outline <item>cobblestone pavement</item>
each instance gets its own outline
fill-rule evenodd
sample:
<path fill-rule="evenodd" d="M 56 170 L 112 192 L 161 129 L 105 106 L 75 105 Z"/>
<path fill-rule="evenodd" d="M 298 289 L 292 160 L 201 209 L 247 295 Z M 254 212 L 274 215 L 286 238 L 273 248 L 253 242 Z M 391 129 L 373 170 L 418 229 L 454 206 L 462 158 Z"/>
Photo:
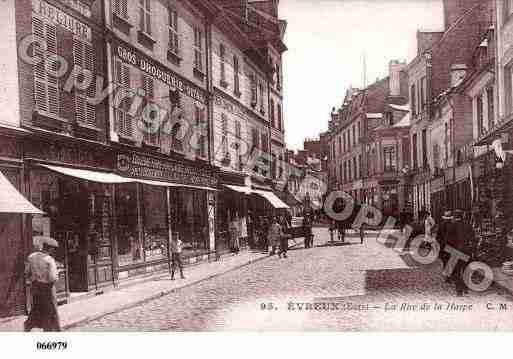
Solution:
<path fill-rule="evenodd" d="M 482 293 L 472 293 L 462 298 L 457 298 L 451 285 L 444 283 L 440 273 L 440 263 L 421 267 L 371 238 L 367 238 L 363 246 L 356 236 L 349 236 L 345 245 L 327 245 L 328 233 L 326 229 L 319 229 L 315 248 L 290 250 L 288 259 L 280 259 L 275 256 L 187 288 L 137 307 L 107 316 L 73 330 L 79 331 L 130 330 L 214 331 L 219 330 L 341 330 L 346 331 L 381 330 L 509 330 L 513 328 L 513 299 L 510 295 L 492 288 Z M 331 303 L 323 308 L 300 303 Z M 506 310 L 499 310 L 499 304 L 506 304 Z"/>

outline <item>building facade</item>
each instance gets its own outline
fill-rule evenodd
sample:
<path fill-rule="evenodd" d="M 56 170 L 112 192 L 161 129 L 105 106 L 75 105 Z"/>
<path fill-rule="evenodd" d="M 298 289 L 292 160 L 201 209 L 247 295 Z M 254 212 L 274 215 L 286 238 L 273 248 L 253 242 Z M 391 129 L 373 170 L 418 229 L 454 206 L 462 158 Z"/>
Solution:
<path fill-rule="evenodd" d="M 274 142 L 284 144 L 281 99 L 281 58 L 285 21 L 278 20 L 277 3 L 271 1 L 250 5 L 246 18 L 234 13 L 226 1 L 162 1 L 24 0 L 9 3 L 2 15 L 2 28 L 6 34 L 5 89 L 0 96 L 3 117 L 0 121 L 0 170 L 20 193 L 44 214 L 1 213 L 0 225 L 11 241 L 2 243 L 2 298 L 1 316 L 23 313 L 26 307 L 26 291 L 23 275 L 23 260 L 32 249 L 32 236 L 37 235 L 53 236 L 60 244 L 57 256 L 60 278 L 57 286 L 59 301 L 87 292 L 102 293 L 105 287 L 116 286 L 128 278 L 166 269 L 170 264 L 169 239 L 176 236 L 184 242 L 186 262 L 206 259 L 219 253 L 219 212 L 224 172 L 230 170 L 240 174 L 242 159 L 234 153 L 229 165 L 217 157 L 224 115 L 228 117 L 230 130 L 241 143 L 239 151 L 247 144 L 271 151 L 272 128 L 278 129 Z M 244 24 L 256 15 L 274 10 L 274 36 L 261 35 L 253 28 L 250 37 Z M 271 181 L 270 160 L 265 160 L 259 175 Z M 275 117 L 269 116 L 272 91 L 274 98 Z M 219 52 L 226 41 L 225 62 Z M 226 85 L 222 75 L 222 62 L 225 69 Z M 244 180 L 245 173 L 233 181 Z"/>

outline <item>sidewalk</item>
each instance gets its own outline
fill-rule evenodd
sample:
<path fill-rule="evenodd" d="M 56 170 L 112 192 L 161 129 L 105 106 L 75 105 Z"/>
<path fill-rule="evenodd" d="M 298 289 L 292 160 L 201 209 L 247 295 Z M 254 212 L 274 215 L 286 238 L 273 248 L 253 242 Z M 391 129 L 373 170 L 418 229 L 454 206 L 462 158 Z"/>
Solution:
<path fill-rule="evenodd" d="M 114 313 L 171 293 L 176 290 L 220 275 L 268 257 L 265 253 L 247 251 L 240 254 L 223 257 L 217 262 L 202 263 L 194 266 L 188 266 L 184 268 L 185 280 L 177 279 L 171 281 L 169 272 L 157 274 L 142 282 L 135 282 L 134 285 L 124 287 L 117 290 L 112 290 L 100 295 L 91 297 L 60 306 L 59 311 L 61 325 L 64 330 L 98 318 L 108 314 Z M 22 331 L 25 315 L 4 320 L 0 319 L 0 332 L 11 331 Z"/>

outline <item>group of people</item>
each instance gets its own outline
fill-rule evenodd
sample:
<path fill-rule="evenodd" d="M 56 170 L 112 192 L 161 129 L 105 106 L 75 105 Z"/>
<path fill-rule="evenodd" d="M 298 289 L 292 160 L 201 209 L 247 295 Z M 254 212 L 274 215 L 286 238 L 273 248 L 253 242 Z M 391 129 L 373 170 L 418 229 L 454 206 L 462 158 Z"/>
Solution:
<path fill-rule="evenodd" d="M 447 245 L 465 255 L 470 259 L 475 257 L 478 243 L 473 226 L 468 216 L 461 210 L 450 211 L 446 210 L 440 220 L 440 223 L 437 224 L 429 212 L 425 212 L 423 223 L 424 225 L 424 234 L 431 238 L 435 238 L 440 247 L 440 257 L 444 269 L 443 273 L 446 278 L 446 282 L 454 284 L 457 296 L 461 296 L 468 293 L 468 288 L 465 284 L 463 276 L 466 266 L 470 261 L 458 260 L 454 268 L 450 268 L 448 264 L 451 257 L 451 253 L 447 251 Z"/>

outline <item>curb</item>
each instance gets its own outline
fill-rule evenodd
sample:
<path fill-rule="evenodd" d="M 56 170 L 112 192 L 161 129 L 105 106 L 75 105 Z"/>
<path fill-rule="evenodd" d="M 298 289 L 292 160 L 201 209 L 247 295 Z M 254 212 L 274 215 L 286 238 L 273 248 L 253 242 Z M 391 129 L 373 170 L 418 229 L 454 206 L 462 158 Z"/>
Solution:
<path fill-rule="evenodd" d="M 249 261 L 224 271 L 206 276 L 206 277 L 196 280 L 179 287 L 163 291 L 158 294 L 123 305 L 112 310 L 86 317 L 72 322 L 62 326 L 62 329 L 68 329 L 75 328 L 86 323 L 99 319 L 108 315 L 114 314 L 124 310 L 130 309 L 143 304 L 170 294 L 177 291 L 191 286 L 217 277 L 230 272 L 271 257 L 267 256 L 262 256 L 262 257 L 249 260 Z"/>

